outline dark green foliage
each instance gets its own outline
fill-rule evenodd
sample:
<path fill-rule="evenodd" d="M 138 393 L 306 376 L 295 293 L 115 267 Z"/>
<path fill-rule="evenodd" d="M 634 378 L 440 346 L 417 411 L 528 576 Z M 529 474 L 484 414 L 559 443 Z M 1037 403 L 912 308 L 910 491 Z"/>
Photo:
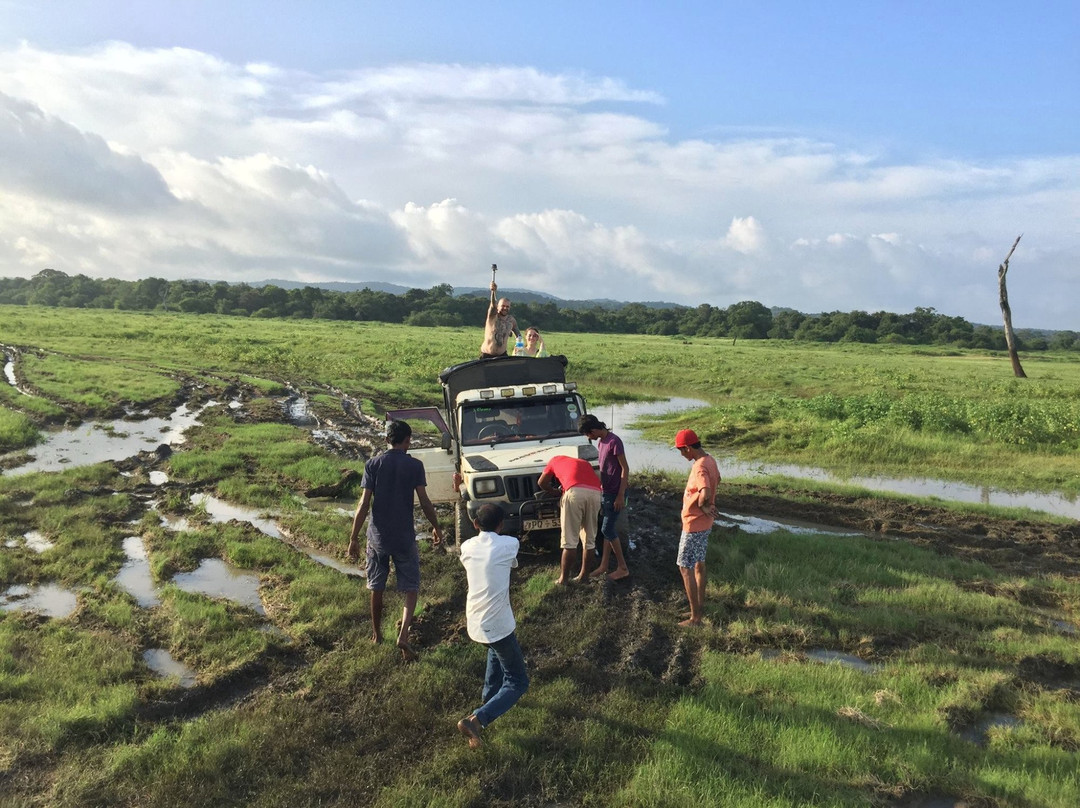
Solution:
<path fill-rule="evenodd" d="M 384 322 L 421 327 L 458 327 L 482 325 L 488 299 L 474 295 L 456 296 L 448 283 L 427 290 L 411 289 L 401 295 L 370 289 L 343 292 L 310 286 L 296 289 L 189 280 L 175 281 L 153 278 L 130 281 L 73 276 L 47 268 L 30 278 L 0 278 L 0 304 L 144 311 L 160 310 L 240 316 Z M 757 301 L 742 301 L 722 309 L 705 303 L 693 308 L 680 306 L 658 307 L 637 303 L 614 306 L 597 303 L 586 307 L 564 300 L 561 307 L 551 300 L 543 302 L 515 302 L 514 314 L 521 326 L 532 325 L 546 331 L 727 337 L 734 339 L 794 339 L 803 341 L 953 345 L 958 347 L 1006 350 L 1003 330 L 936 313 L 933 308 L 919 307 L 910 314 L 852 311 L 807 315 L 787 309 L 773 311 Z M 1080 339 L 1075 332 L 1017 331 L 1023 351 L 1080 350 Z"/>

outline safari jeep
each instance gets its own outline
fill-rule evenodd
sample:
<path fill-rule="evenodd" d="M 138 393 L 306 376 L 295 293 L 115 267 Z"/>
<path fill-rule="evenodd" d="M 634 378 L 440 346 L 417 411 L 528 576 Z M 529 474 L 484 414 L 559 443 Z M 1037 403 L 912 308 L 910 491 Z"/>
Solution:
<path fill-rule="evenodd" d="M 484 503 L 499 503 L 506 514 L 502 532 L 535 542 L 556 533 L 560 527 L 558 499 L 542 496 L 536 482 L 550 458 L 560 454 L 586 459 L 598 469 L 598 452 L 577 430 L 578 419 L 586 412 L 584 399 L 577 391 L 575 383 L 565 381 L 566 357 L 554 356 L 545 358 L 511 357 L 469 361 L 446 369 L 438 376 L 443 389 L 444 408 L 428 407 L 387 411 L 387 419 L 424 419 L 436 425 L 440 432 L 440 448 L 410 449 L 410 454 L 424 462 L 429 496 L 434 503 L 455 503 L 455 530 L 458 543 L 476 533 L 471 520 Z"/>

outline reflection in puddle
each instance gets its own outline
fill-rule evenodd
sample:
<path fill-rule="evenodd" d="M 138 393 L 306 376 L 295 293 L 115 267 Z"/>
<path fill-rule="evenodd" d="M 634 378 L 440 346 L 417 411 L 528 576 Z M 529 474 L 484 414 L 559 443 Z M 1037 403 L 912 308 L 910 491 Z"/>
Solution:
<path fill-rule="evenodd" d="M 805 652 L 810 660 L 827 664 L 837 664 L 867 673 L 874 672 L 878 666 L 868 663 L 856 656 L 840 652 L 823 649 L 815 649 Z"/>
<path fill-rule="evenodd" d="M 1074 635 L 1080 633 L 1075 625 L 1065 620 L 1052 620 L 1051 624 L 1055 629 L 1064 634 Z"/>
<path fill-rule="evenodd" d="M 805 652 L 806 657 L 811 661 L 828 664 L 837 664 L 866 673 L 875 672 L 879 666 L 868 663 L 856 656 L 841 652 L 824 649 L 813 649 Z M 775 649 L 761 649 L 758 653 L 763 660 L 775 660 L 781 658 L 785 652 Z"/>
<path fill-rule="evenodd" d="M 924 478 L 847 477 L 816 468 L 796 465 L 743 462 L 731 457 L 717 455 L 716 459 L 722 478 L 782 475 L 791 478 L 858 486 L 873 491 L 1005 507 L 1025 508 L 1080 520 L 1080 498 L 1070 498 L 1058 493 L 1015 492 L 954 482 Z M 689 465 L 670 444 L 645 440 L 639 430 L 628 428 L 628 424 L 643 416 L 667 414 L 707 406 L 707 402 L 690 398 L 676 397 L 665 401 L 653 402 L 632 402 L 595 408 L 592 412 L 607 424 L 624 442 L 631 472 L 645 470 L 689 472 Z"/>
<path fill-rule="evenodd" d="M 23 536 L 26 546 L 38 553 L 42 553 L 56 546 L 50 541 L 39 531 L 34 530 L 28 532 Z"/>
<path fill-rule="evenodd" d="M 242 571 L 219 559 L 206 558 L 195 571 L 175 575 L 172 580 L 180 588 L 185 591 L 230 600 L 251 609 L 261 615 L 266 615 L 258 592 L 259 578 L 256 574 Z"/>
<path fill-rule="evenodd" d="M 186 688 L 194 687 L 197 681 L 197 675 L 191 668 L 173 658 L 166 649 L 149 649 L 143 652 L 142 656 L 148 667 L 163 678 L 177 677 L 181 687 Z"/>
<path fill-rule="evenodd" d="M 857 531 L 843 530 L 796 520 L 772 520 L 751 516 L 745 516 L 721 513 L 715 524 L 719 527 L 738 527 L 741 531 L 752 534 L 767 534 L 782 531 L 798 535 L 858 536 L 863 534 Z"/>
<path fill-rule="evenodd" d="M 132 596 L 141 607 L 150 608 L 158 606 L 161 602 L 156 593 L 144 545 L 141 538 L 137 536 L 128 536 L 123 541 L 123 548 L 128 558 L 114 579 L 117 584 Z"/>
<path fill-rule="evenodd" d="M 161 525 L 174 532 L 183 532 L 190 531 L 191 527 L 186 517 L 170 517 L 163 514 L 159 514 Z"/>
<path fill-rule="evenodd" d="M 302 551 L 315 562 L 333 569 L 346 575 L 362 578 L 366 578 L 366 569 L 355 564 L 348 564 L 337 560 L 308 547 L 293 545 Z"/>
<path fill-rule="evenodd" d="M 7 380 L 10 385 L 18 390 L 18 385 L 14 370 L 14 360 L 11 355 L 5 353 L 5 358 L 4 373 Z"/>
<path fill-rule="evenodd" d="M 275 522 L 261 515 L 259 511 L 229 503 L 209 495 L 200 493 L 192 495 L 191 501 L 195 506 L 203 506 L 214 522 L 226 522 L 234 519 L 251 524 L 262 533 L 273 538 L 284 540 L 285 536 Z M 315 549 L 290 541 L 288 545 L 302 552 L 314 561 L 349 576 L 365 578 L 367 573 L 363 568 L 341 562 Z M 343 512 L 350 516 L 352 512 Z"/>
<path fill-rule="evenodd" d="M 980 746 L 984 746 L 987 742 L 989 732 L 996 728 L 1003 728 L 1010 729 L 1021 725 L 1022 721 L 1014 716 L 1002 713 L 992 713 L 982 716 L 973 726 L 960 730 L 960 735 L 963 739 Z"/>
<path fill-rule="evenodd" d="M 249 523 L 264 534 L 274 538 L 282 539 L 282 534 L 276 523 L 269 519 L 262 517 L 258 511 L 240 506 L 233 505 L 210 495 L 201 493 L 191 495 L 190 501 L 197 507 L 203 507 L 213 522 L 221 523 L 236 520 Z"/>
<path fill-rule="evenodd" d="M 38 613 L 49 617 L 62 618 L 69 616 L 77 607 L 77 598 L 74 592 L 54 584 L 31 585 L 14 585 L 0 595 L 0 611 L 21 611 Z"/>
<path fill-rule="evenodd" d="M 205 407 L 215 406 L 215 402 L 209 402 L 197 412 L 190 411 L 185 404 L 180 406 L 167 418 L 151 418 L 137 422 L 120 420 L 109 422 L 88 422 L 76 427 L 45 434 L 45 442 L 27 450 L 32 459 L 28 463 L 5 471 L 7 476 L 18 476 L 27 473 L 57 471 L 68 465 L 82 466 L 108 461 L 125 459 L 164 443 L 171 445 L 183 443 L 183 432 L 197 423 L 198 416 Z"/>
<path fill-rule="evenodd" d="M 318 426 L 318 419 L 311 413 L 308 400 L 301 396 L 296 396 L 288 399 L 283 403 L 283 408 L 285 416 L 288 422 L 296 426 Z"/>

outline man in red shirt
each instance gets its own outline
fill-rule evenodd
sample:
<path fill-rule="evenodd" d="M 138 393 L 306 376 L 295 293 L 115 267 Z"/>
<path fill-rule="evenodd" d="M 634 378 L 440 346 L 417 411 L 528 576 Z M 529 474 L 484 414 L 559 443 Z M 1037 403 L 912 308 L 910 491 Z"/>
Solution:
<path fill-rule="evenodd" d="M 677 558 L 677 564 L 682 577 L 690 608 L 690 617 L 679 623 L 681 627 L 702 625 L 704 596 L 706 587 L 706 558 L 708 538 L 716 517 L 715 501 L 720 475 L 715 459 L 703 450 L 698 437 L 693 430 L 685 429 L 676 434 L 675 445 L 682 456 L 693 464 L 684 492 L 681 519 L 682 529 Z"/>
<path fill-rule="evenodd" d="M 602 495 L 601 481 L 589 462 L 579 458 L 562 455 L 551 458 L 538 481 L 539 488 L 549 493 L 558 495 L 555 483 L 563 490 L 560 505 L 561 539 L 560 546 L 562 550 L 560 573 L 557 584 L 564 585 L 568 582 L 574 559 L 582 534 L 585 538 L 585 546 L 582 551 L 580 574 L 573 580 L 580 583 L 586 579 L 589 555 L 593 555 Z"/>

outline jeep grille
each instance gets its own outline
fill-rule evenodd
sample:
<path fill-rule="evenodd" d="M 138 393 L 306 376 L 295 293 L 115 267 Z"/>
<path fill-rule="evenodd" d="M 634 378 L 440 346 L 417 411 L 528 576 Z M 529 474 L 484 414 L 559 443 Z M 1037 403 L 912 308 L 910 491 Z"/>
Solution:
<path fill-rule="evenodd" d="M 512 502 L 519 502 L 533 499 L 535 494 L 539 489 L 537 485 L 537 480 L 540 475 L 521 475 L 517 476 L 509 476 L 504 479 L 508 500 Z"/>

